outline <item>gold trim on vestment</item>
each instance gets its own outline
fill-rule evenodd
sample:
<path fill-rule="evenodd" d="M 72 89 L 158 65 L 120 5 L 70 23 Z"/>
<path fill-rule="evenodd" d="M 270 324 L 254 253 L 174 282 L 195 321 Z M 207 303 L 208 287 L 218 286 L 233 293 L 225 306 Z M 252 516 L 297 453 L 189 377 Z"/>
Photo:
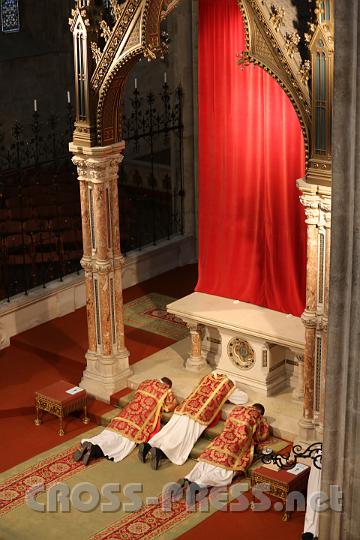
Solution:
<path fill-rule="evenodd" d="M 233 422 L 239 425 L 244 425 L 249 427 L 249 422 L 247 421 L 240 420 L 235 417 L 233 417 L 229 416 L 228 420 L 230 421 L 228 422 Z"/>
<path fill-rule="evenodd" d="M 208 426 L 214 419 L 228 398 L 230 394 L 235 390 L 235 386 L 229 378 L 225 378 L 216 389 L 213 390 L 212 394 L 208 398 L 201 408 L 195 413 L 197 414 L 192 414 L 187 412 L 179 411 L 175 410 L 174 413 L 180 415 L 184 415 L 194 420 L 203 425 Z M 219 391 L 226 383 L 230 383 L 233 385 L 227 393 L 220 404 L 218 406 L 216 410 L 210 420 L 204 422 L 197 417 L 202 413 L 204 409 Z M 186 398 L 185 402 L 189 401 L 195 395 L 199 388 L 199 387 L 191 393 L 188 398 Z M 183 405 L 181 403 L 180 407 Z"/>
<path fill-rule="evenodd" d="M 198 414 L 201 415 L 201 414 L 210 402 L 216 395 L 226 383 L 231 382 L 229 379 L 225 378 L 224 379 L 220 384 L 213 392 L 199 409 Z"/>
<path fill-rule="evenodd" d="M 257 419 L 255 423 L 252 428 L 252 434 L 247 436 L 246 442 L 250 441 L 250 446 L 247 450 L 250 454 L 248 463 L 246 469 L 241 465 L 235 466 L 228 466 L 218 463 L 213 460 L 208 459 L 204 458 L 204 459 L 199 456 L 198 461 L 205 462 L 219 467 L 227 470 L 238 471 L 244 471 L 249 468 L 253 461 L 254 456 L 254 452 L 255 446 L 253 440 L 255 433 L 257 429 L 260 425 L 261 420 Z M 212 441 L 208 446 L 203 453 L 210 452 L 217 452 L 224 455 L 234 457 L 235 463 L 243 458 L 245 452 L 242 448 L 242 452 L 238 454 L 233 453 L 228 450 L 215 446 Z M 249 422 L 243 421 L 236 418 L 229 416 L 228 421 L 237 423 L 239 425 L 245 425 L 250 428 Z M 224 429 L 219 436 L 226 431 L 226 423 Z"/>
<path fill-rule="evenodd" d="M 140 426 L 131 420 L 120 416 L 112 419 L 121 421 L 137 429 L 137 433 L 134 437 L 129 434 L 123 435 L 134 442 L 139 443 L 144 442 L 142 437 L 139 437 L 139 432 L 142 432 L 147 426 L 154 414 L 154 421 L 151 427 L 150 435 L 153 432 L 157 424 L 159 416 L 164 402 L 169 392 L 169 390 L 166 391 L 163 396 L 159 399 L 155 396 L 143 390 L 138 390 L 137 393 L 141 393 L 146 395 L 158 401 L 155 410 L 150 413 L 143 424 Z M 107 427 L 110 430 L 122 434 L 122 431 L 120 429 L 112 428 Z"/>

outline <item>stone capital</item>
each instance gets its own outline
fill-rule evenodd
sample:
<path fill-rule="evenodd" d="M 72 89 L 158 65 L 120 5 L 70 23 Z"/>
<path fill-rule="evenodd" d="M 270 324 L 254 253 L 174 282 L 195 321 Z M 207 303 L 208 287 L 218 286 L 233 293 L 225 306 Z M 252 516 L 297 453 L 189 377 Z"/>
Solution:
<path fill-rule="evenodd" d="M 113 265 L 114 269 L 122 268 L 124 264 L 125 259 L 123 255 L 118 256 L 114 257 L 113 261 Z"/>
<path fill-rule="evenodd" d="M 93 262 L 93 271 L 99 274 L 106 274 L 110 273 L 113 269 L 112 259 L 111 261 L 110 259 L 105 261 L 101 261 L 97 260 Z"/>
<path fill-rule="evenodd" d="M 329 197 L 321 197 L 319 204 L 320 214 L 320 219 L 321 223 L 325 228 L 329 228 L 331 225 L 331 198 Z"/>
<path fill-rule="evenodd" d="M 72 161 L 77 168 L 79 181 L 86 181 L 95 184 L 99 184 L 117 181 L 119 164 L 123 158 L 123 152 L 125 145 L 122 141 L 121 143 L 103 147 L 81 147 L 70 142 L 69 149 L 74 154 Z"/>
<path fill-rule="evenodd" d="M 307 328 L 316 328 L 317 326 L 317 317 L 315 313 L 311 312 L 309 312 L 305 310 L 301 317 L 301 319 L 306 329 Z"/>
<path fill-rule="evenodd" d="M 93 158 L 109 158 L 113 157 L 122 156 L 123 158 L 123 152 L 125 148 L 125 141 L 120 141 L 118 143 L 106 146 L 97 146 L 89 147 L 77 145 L 72 142 L 69 143 L 69 148 L 70 152 L 77 156 L 84 156 L 84 158 L 92 157 Z"/>
<path fill-rule="evenodd" d="M 322 317 L 319 321 L 318 326 L 319 329 L 326 333 L 327 333 L 328 327 L 328 319 L 326 317 Z"/>
<path fill-rule="evenodd" d="M 189 319 L 188 319 L 181 317 L 181 318 L 186 325 L 190 332 L 198 332 L 199 330 L 199 325 L 196 321 Z"/>
<path fill-rule="evenodd" d="M 303 195 L 310 196 L 316 195 L 317 193 L 317 186 L 313 184 L 308 183 L 304 178 L 301 178 L 296 181 L 297 188 L 301 191 Z"/>
<path fill-rule="evenodd" d="M 91 258 L 85 256 L 84 255 L 80 261 L 80 263 L 85 272 L 92 272 L 93 270 L 93 263 Z"/>

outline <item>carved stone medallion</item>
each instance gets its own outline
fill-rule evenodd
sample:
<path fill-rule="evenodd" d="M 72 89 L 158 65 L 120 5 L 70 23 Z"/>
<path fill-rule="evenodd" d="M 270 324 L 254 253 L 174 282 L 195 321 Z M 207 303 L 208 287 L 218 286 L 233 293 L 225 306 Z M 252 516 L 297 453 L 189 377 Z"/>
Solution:
<path fill-rule="evenodd" d="M 255 363 L 255 353 L 253 349 L 249 343 L 243 339 L 233 337 L 229 342 L 227 348 L 227 352 L 230 359 L 237 368 L 244 369 L 248 369 L 252 368 Z"/>

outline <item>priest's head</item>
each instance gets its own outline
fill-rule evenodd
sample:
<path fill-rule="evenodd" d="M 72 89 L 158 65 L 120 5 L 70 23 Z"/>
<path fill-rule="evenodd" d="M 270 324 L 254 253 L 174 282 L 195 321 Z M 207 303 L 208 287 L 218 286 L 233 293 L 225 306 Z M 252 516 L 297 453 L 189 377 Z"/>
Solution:
<path fill-rule="evenodd" d="M 161 382 L 165 384 L 170 388 L 172 387 L 172 380 L 167 377 L 162 377 L 161 380 Z"/>
<path fill-rule="evenodd" d="M 259 403 L 256 403 L 252 405 L 252 408 L 254 408 L 259 411 L 262 416 L 264 415 L 265 411 L 265 409 L 263 405 Z"/>

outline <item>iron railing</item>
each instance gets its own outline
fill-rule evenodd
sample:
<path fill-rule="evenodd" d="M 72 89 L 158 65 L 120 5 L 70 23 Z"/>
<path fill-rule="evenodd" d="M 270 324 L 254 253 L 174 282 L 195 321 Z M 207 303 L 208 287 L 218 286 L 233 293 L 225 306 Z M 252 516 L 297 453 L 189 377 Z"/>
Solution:
<path fill-rule="evenodd" d="M 171 93 L 168 83 L 164 83 L 161 92 L 156 95 L 152 92 L 143 95 L 135 87 L 132 97 L 122 105 L 126 112 L 123 117 L 123 130 L 122 135 L 126 143 L 125 158 L 122 163 L 119 178 L 119 187 L 120 199 L 125 186 L 127 187 L 127 200 L 128 207 L 124 213 L 120 213 L 122 241 L 122 248 L 125 253 L 151 243 L 155 245 L 160 239 L 169 238 L 175 234 L 184 234 L 184 198 L 183 153 L 183 93 L 180 85 Z"/>
<path fill-rule="evenodd" d="M 46 287 L 47 283 L 55 279 L 62 281 L 65 275 L 79 271 L 82 252 L 81 213 L 76 169 L 72 163 L 67 143 L 71 140 L 74 120 L 72 106 L 68 104 L 65 114 L 44 119 L 39 112 L 34 112 L 30 124 L 26 125 L 16 122 L 12 129 L 0 131 L 0 300 L 22 293 L 27 295 L 29 290 L 38 286 Z M 182 148 L 183 140 L 182 105 L 183 98 L 180 86 L 173 93 L 165 83 L 159 96 L 152 93 L 142 96 L 136 88 L 129 103 L 124 103 L 123 136 L 126 142 L 125 158 L 121 166 L 119 177 L 119 203 L 122 253 L 140 249 L 144 246 L 183 232 L 183 206 L 184 192 Z"/>

